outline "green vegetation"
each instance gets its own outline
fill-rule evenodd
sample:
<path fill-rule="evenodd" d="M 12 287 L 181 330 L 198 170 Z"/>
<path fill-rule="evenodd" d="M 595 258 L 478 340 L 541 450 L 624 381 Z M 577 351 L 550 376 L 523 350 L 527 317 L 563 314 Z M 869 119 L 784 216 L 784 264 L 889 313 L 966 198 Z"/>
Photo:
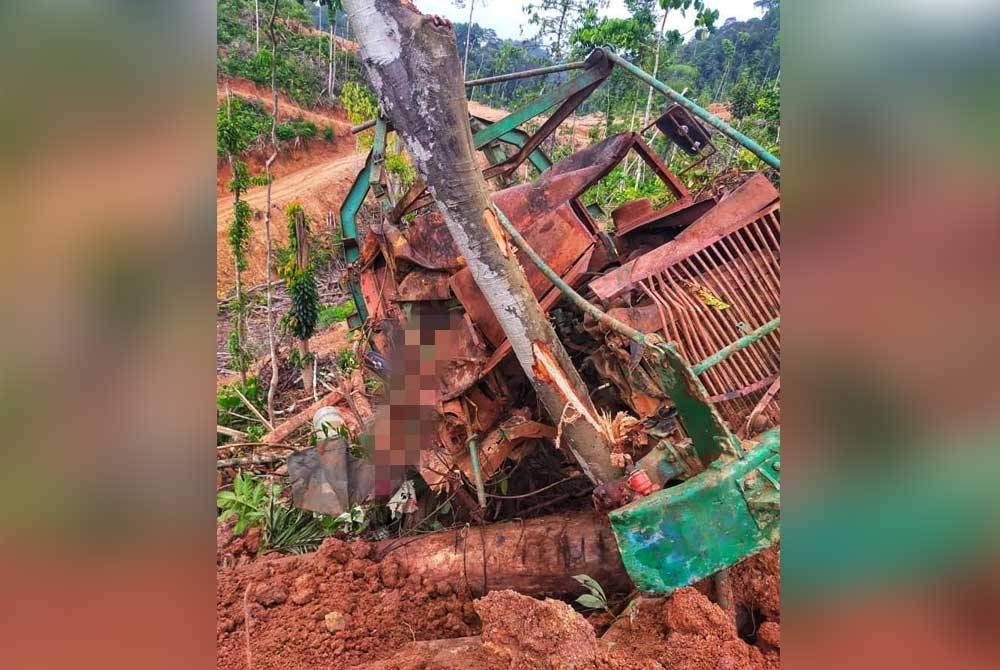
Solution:
<path fill-rule="evenodd" d="M 576 598 L 576 602 L 585 607 L 592 609 L 599 609 L 608 610 L 608 601 L 605 592 L 598 582 L 587 575 L 582 574 L 573 576 L 573 579 L 582 584 L 589 592 Z"/>
<path fill-rule="evenodd" d="M 233 479 L 233 490 L 220 490 L 217 494 L 217 506 L 220 511 L 218 522 L 224 522 L 235 516 L 234 534 L 241 535 L 251 527 L 262 527 L 267 516 L 267 508 L 280 493 L 280 485 L 267 485 L 264 481 L 246 473 L 240 473 Z"/>
<path fill-rule="evenodd" d="M 345 321 L 356 311 L 356 307 L 352 299 L 343 303 L 321 307 L 319 311 L 318 320 L 318 329 L 322 330 L 330 326 L 335 323 Z"/>
<path fill-rule="evenodd" d="M 291 299 L 291 305 L 282 322 L 283 328 L 290 332 L 300 340 L 308 340 L 315 331 L 319 313 L 319 300 L 315 274 L 315 265 L 310 258 L 301 268 L 297 261 L 299 245 L 305 243 L 308 250 L 312 246 L 305 240 L 300 240 L 296 220 L 301 216 L 305 235 L 309 236 L 308 219 L 299 203 L 292 203 L 285 209 L 288 224 L 289 246 L 283 255 L 284 261 L 278 273 L 286 280 L 286 289 Z M 299 361 L 303 364 L 308 361 Z"/>
<path fill-rule="evenodd" d="M 258 409 L 266 404 L 266 390 L 260 386 L 258 379 L 254 376 L 248 376 L 245 382 L 239 381 L 233 384 L 222 386 L 217 393 L 217 421 L 218 425 L 241 431 L 247 434 L 247 441 L 257 441 L 267 432 L 267 428 L 258 420 L 239 395 L 240 393 Z"/>
<path fill-rule="evenodd" d="M 315 550 L 325 538 L 341 532 L 350 535 L 362 532 L 367 524 L 364 509 L 356 505 L 338 517 L 332 517 L 292 507 L 281 500 L 282 487 L 277 484 L 269 484 L 264 478 L 242 471 L 233 480 L 232 490 L 222 490 L 217 493 L 218 522 L 223 523 L 235 517 L 234 534 L 241 535 L 251 528 L 259 528 L 261 532 L 260 551 L 276 551 L 286 553 L 303 553 Z"/>

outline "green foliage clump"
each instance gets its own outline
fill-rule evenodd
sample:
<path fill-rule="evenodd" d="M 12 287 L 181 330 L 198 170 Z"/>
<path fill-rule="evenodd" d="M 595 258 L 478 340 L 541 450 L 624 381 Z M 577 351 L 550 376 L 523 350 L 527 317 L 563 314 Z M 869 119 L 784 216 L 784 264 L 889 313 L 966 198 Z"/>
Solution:
<path fill-rule="evenodd" d="M 318 329 L 324 329 L 335 323 L 341 322 L 347 320 L 350 316 L 356 312 L 356 307 L 352 299 L 337 305 L 331 305 L 320 308 L 318 318 Z"/>
<path fill-rule="evenodd" d="M 377 114 L 377 105 L 375 96 L 367 86 L 353 81 L 343 83 L 340 100 L 351 123 L 356 125 L 369 120 Z M 357 136 L 362 146 L 371 146 L 374 138 L 374 130 L 368 130 Z"/>
<path fill-rule="evenodd" d="M 305 234 L 309 235 L 308 220 L 299 203 L 292 203 L 285 209 L 288 223 L 289 247 L 280 275 L 286 280 L 286 289 L 291 299 L 291 305 L 288 312 L 283 319 L 283 326 L 301 340 L 307 340 L 314 334 L 319 315 L 319 298 L 315 275 L 315 265 L 311 260 L 303 267 L 298 266 L 296 258 L 300 243 L 295 219 L 300 215 L 305 222 Z"/>
<path fill-rule="evenodd" d="M 260 479 L 246 473 L 240 473 L 233 479 L 233 489 L 217 492 L 217 506 L 220 511 L 218 522 L 224 522 L 235 516 L 234 534 L 241 535 L 249 528 L 263 526 L 267 516 L 267 508 L 280 493 L 280 485 L 268 485 Z"/>
<path fill-rule="evenodd" d="M 263 478 L 249 473 L 241 472 L 234 478 L 232 490 L 222 490 L 217 493 L 217 507 L 220 512 L 218 519 L 220 523 L 235 517 L 234 534 L 241 535 L 250 528 L 256 527 L 261 529 L 261 540 L 260 551 L 276 551 L 286 553 L 303 553 L 315 550 L 325 538 L 341 532 L 350 535 L 362 532 L 367 526 L 365 510 L 356 504 L 350 510 L 336 517 L 320 514 L 290 506 L 281 501 L 281 485 L 267 483 Z"/>
<path fill-rule="evenodd" d="M 385 156 L 383 164 L 385 170 L 395 178 L 401 190 L 405 191 L 412 185 L 416 175 L 416 173 L 407 155 L 403 153 L 388 152 Z"/>
<path fill-rule="evenodd" d="M 323 136 L 325 140 L 329 141 L 333 141 L 335 136 L 334 134 L 334 130 L 332 126 L 326 126 L 323 131 Z"/>
<path fill-rule="evenodd" d="M 353 350 L 348 348 L 338 352 L 336 363 L 339 371 L 344 374 L 348 374 L 355 369 L 359 368 L 360 364 L 356 355 Z"/>
<path fill-rule="evenodd" d="M 572 578 L 582 584 L 589 592 L 576 598 L 576 602 L 587 608 L 608 610 L 608 601 L 605 592 L 598 582 L 588 575 L 581 574 L 575 575 Z"/>
<path fill-rule="evenodd" d="M 228 153 L 239 156 L 256 144 L 262 143 L 270 131 L 271 117 L 264 109 L 259 101 L 248 101 L 233 95 L 229 100 L 221 102 L 217 110 L 217 154 L 222 157 Z"/>
<path fill-rule="evenodd" d="M 279 123 L 275 130 L 277 138 L 282 141 L 288 141 L 297 138 L 310 139 L 316 136 L 317 130 L 315 124 L 309 121 L 297 118 L 284 123 Z"/>

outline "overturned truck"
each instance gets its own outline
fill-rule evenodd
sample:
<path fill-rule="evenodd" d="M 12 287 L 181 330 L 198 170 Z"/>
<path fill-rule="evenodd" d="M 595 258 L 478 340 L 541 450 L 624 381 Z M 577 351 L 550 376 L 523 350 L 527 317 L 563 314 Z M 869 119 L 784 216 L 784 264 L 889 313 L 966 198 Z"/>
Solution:
<path fill-rule="evenodd" d="M 382 172 L 388 137 L 393 130 L 393 104 L 382 103 L 387 115 L 355 129 L 374 127 L 374 144 L 341 209 L 340 222 L 357 314 L 352 319 L 370 348 L 367 360 L 385 366 L 408 323 L 425 318 L 448 332 L 446 352 L 438 351 L 433 384 L 420 397 L 434 425 L 413 464 L 432 492 L 452 491 L 481 525 L 485 483 L 508 461 L 522 459 L 541 440 L 565 447 L 564 430 L 574 423 L 592 420 L 606 445 L 608 466 L 588 468 L 588 458 L 574 450 L 576 462 L 591 481 L 593 509 L 562 524 L 558 533 L 539 531 L 534 552 L 545 561 L 560 562 L 565 576 L 537 584 L 522 546 L 532 522 L 498 524 L 480 537 L 466 531 L 462 542 L 434 536 L 386 546 L 401 555 L 430 551 L 442 570 L 457 560 L 476 571 L 475 590 L 530 584 L 535 593 L 569 591 L 575 571 L 616 581 L 620 568 L 642 593 L 665 593 L 717 573 L 777 541 L 779 530 L 779 367 L 780 196 L 769 179 L 759 172 L 724 192 L 692 194 L 639 132 L 620 133 L 553 162 L 543 148 L 562 123 L 619 67 L 654 87 L 673 102 L 652 125 L 697 164 L 714 152 L 713 133 L 748 148 L 776 169 L 777 159 L 736 130 L 608 50 L 598 48 L 583 62 L 466 82 L 468 87 L 565 71 L 564 80 L 531 103 L 496 121 L 469 115 L 468 127 L 491 202 L 482 223 L 502 248 L 514 249 L 528 287 L 549 320 L 588 391 L 584 404 L 567 403 L 560 417 L 545 409 L 515 358 L 506 330 L 444 219 L 448 213 L 421 160 L 416 160 L 420 176 L 404 194 L 392 198 Z M 638 157 L 663 184 L 657 206 L 641 198 L 606 212 L 587 194 L 628 157 Z M 438 19 L 402 17 L 400 30 L 405 48 L 408 31 L 442 30 Z M 374 194 L 379 213 L 363 226 L 360 214 L 367 195 Z M 530 133 L 527 124 L 548 112 L 548 118 Z"/>

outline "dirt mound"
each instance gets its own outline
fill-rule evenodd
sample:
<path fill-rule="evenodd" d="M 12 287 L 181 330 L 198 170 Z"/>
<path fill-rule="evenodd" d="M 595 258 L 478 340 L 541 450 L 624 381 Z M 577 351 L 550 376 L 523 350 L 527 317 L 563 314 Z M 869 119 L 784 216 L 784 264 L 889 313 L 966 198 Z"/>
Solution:
<path fill-rule="evenodd" d="M 756 610 L 764 617 L 770 620 L 780 621 L 780 546 L 776 546 L 750 557 L 733 567 L 730 572 L 735 601 L 752 610 Z"/>
<path fill-rule="evenodd" d="M 407 573 L 391 554 L 376 563 L 372 544 L 328 539 L 315 554 L 280 558 L 272 557 L 218 572 L 217 639 L 218 668 L 360 668 L 364 670 L 467 670 L 471 667 L 514 668 L 521 670 L 705 670 L 724 667 L 739 670 L 779 668 L 780 624 L 771 620 L 759 624 L 755 644 L 748 643 L 725 612 L 696 588 L 683 588 L 667 598 L 643 598 L 620 614 L 601 637 L 587 619 L 563 601 L 535 599 L 512 591 L 495 591 L 474 602 L 457 582 L 429 582 Z M 753 575 L 757 586 L 777 585 L 764 577 L 766 570 L 777 565 L 775 559 L 756 557 L 731 570 L 743 580 Z M 756 600 L 736 603 L 743 607 L 760 607 L 778 595 L 743 589 Z M 609 614 L 594 614 L 592 620 L 611 619 Z"/>
<path fill-rule="evenodd" d="M 217 578 L 217 668 L 255 668 L 350 667 L 361 661 L 390 657 L 403 645 L 412 641 L 471 636 L 479 632 L 479 620 L 470 598 L 456 590 L 457 585 L 445 582 L 425 584 L 403 573 L 391 556 L 377 564 L 371 560 L 372 546 L 364 542 L 347 543 L 329 538 L 315 554 L 298 557 L 264 559 L 243 567 L 219 570 Z"/>
<path fill-rule="evenodd" d="M 510 591 L 491 592 L 475 602 L 475 608 L 483 622 L 482 645 L 494 662 L 488 667 L 503 667 L 533 669 L 585 670 L 595 668 L 601 650 L 593 628 L 582 616 L 564 602 L 548 599 L 541 601 Z"/>

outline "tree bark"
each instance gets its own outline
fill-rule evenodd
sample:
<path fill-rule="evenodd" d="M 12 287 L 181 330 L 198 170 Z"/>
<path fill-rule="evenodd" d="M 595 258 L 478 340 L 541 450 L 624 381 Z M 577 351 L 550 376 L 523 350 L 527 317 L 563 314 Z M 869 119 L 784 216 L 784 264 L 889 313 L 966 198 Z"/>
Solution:
<path fill-rule="evenodd" d="M 391 123 L 406 144 L 419 174 L 425 179 L 446 224 L 473 277 L 494 312 L 536 394 L 554 422 L 566 421 L 563 431 L 570 450 L 584 472 L 594 482 L 607 482 L 620 476 L 620 470 L 611 465 L 607 437 L 583 383 L 529 287 L 509 241 L 499 225 L 476 156 L 470 128 L 462 68 L 454 46 L 454 30 L 440 19 L 424 16 L 392 0 L 346 0 L 346 5 L 370 80 Z"/>
<path fill-rule="evenodd" d="M 377 543 L 375 556 L 383 562 L 396 561 L 407 575 L 417 574 L 432 583 L 447 582 L 459 587 L 468 585 L 473 594 L 480 595 L 492 590 L 511 589 L 530 596 L 563 596 L 582 592 L 572 575 L 585 574 L 591 576 L 609 592 L 631 588 L 630 581 L 622 563 L 614 534 L 606 520 L 591 512 L 548 516 L 481 526 L 467 526 L 454 530 L 438 532 L 414 538 L 396 538 Z"/>

